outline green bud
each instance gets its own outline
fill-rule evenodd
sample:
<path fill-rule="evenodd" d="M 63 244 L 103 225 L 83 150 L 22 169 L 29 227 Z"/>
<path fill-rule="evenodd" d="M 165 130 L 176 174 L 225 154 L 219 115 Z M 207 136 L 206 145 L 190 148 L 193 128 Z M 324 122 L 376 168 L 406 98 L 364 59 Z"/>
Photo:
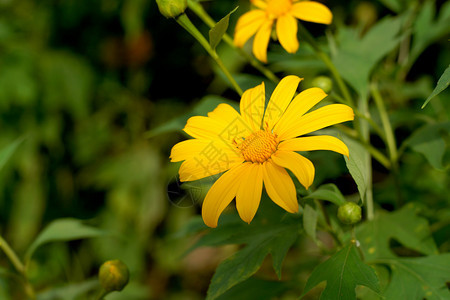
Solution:
<path fill-rule="evenodd" d="M 338 213 L 337 214 L 338 218 L 342 223 L 351 225 L 352 224 L 358 223 L 361 219 L 362 215 L 361 214 L 361 207 L 358 205 L 352 202 L 347 202 L 339 207 L 338 209 Z"/>
<path fill-rule="evenodd" d="M 187 0 L 156 0 L 159 9 L 162 15 L 166 17 L 167 18 L 174 18 L 182 14 L 186 10 L 187 4 Z"/>
<path fill-rule="evenodd" d="M 325 93 L 329 93 L 331 91 L 332 87 L 332 81 L 329 77 L 325 76 L 317 76 L 312 80 L 311 85 L 313 87 L 318 87 L 322 89 Z"/>
<path fill-rule="evenodd" d="M 108 292 L 116 291 L 120 291 L 128 284 L 129 278 L 129 272 L 127 267 L 124 263 L 119 260 L 110 260 L 102 264 L 99 270 L 99 280 L 101 285 L 107 293 Z"/>

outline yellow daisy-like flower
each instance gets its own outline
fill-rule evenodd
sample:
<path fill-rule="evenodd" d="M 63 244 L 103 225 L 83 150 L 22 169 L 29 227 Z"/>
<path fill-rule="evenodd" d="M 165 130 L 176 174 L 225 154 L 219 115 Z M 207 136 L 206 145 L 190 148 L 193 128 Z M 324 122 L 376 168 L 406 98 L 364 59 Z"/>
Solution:
<path fill-rule="evenodd" d="M 320 3 L 312 1 L 282 0 L 251 0 L 251 2 L 256 8 L 242 15 L 237 22 L 235 30 L 234 43 L 239 47 L 243 47 L 246 42 L 254 35 L 253 52 L 256 58 L 263 62 L 267 62 L 267 49 L 272 30 L 273 24 L 275 23 L 276 32 L 279 42 L 286 51 L 290 53 L 294 53 L 298 50 L 299 44 L 297 37 L 297 31 L 298 27 L 296 19 L 317 23 L 330 24 L 332 20 L 332 13 L 326 6 Z"/>
<path fill-rule="evenodd" d="M 263 185 L 271 200 L 290 213 L 298 212 L 298 203 L 294 183 L 285 168 L 290 170 L 306 189 L 313 183 L 315 170 L 311 161 L 295 151 L 330 150 L 348 156 L 348 148 L 343 142 L 332 136 L 319 136 L 297 137 L 339 123 L 354 119 L 353 111 L 349 106 L 341 104 L 327 105 L 308 113 L 311 108 L 327 96 L 321 88 L 310 88 L 293 97 L 301 80 L 298 76 L 287 76 L 281 80 L 272 94 L 266 108 L 264 83 L 246 91 L 242 96 L 240 104 L 240 114 L 228 104 L 221 104 L 206 117 L 202 116 L 191 117 L 183 130 L 194 138 L 176 144 L 172 149 L 170 158 L 172 162 L 184 161 L 179 169 L 180 181 L 192 181 L 225 172 L 212 186 L 205 197 L 202 208 L 202 217 L 207 226 L 216 227 L 220 214 L 236 196 L 236 206 L 241 219 L 248 223 L 253 219 L 259 206 Z"/>

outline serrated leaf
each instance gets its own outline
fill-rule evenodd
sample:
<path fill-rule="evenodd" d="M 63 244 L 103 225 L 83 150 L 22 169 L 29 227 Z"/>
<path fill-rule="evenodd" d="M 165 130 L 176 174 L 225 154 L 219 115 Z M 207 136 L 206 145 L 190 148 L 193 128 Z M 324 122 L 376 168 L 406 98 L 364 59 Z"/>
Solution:
<path fill-rule="evenodd" d="M 423 109 L 428 103 L 430 101 L 436 96 L 446 89 L 450 84 L 450 65 L 449 65 L 444 72 L 438 81 L 438 82 L 435 88 L 428 98 L 426 100 L 424 103 L 421 108 Z"/>
<path fill-rule="evenodd" d="M 396 256 L 390 249 L 389 244 L 391 239 L 395 239 L 403 245 L 409 248 L 424 254 L 429 255 L 437 254 L 437 248 L 431 236 L 429 226 L 427 220 L 416 215 L 415 207 L 411 203 L 392 213 L 387 213 L 376 216 L 374 220 L 359 225 L 356 229 L 356 236 L 361 244 L 361 248 L 367 261 L 379 258 L 395 258 Z"/>
<path fill-rule="evenodd" d="M 306 196 L 304 199 L 316 199 L 329 201 L 339 206 L 346 203 L 346 201 L 344 197 L 338 188 L 333 184 L 325 184 L 320 186 L 317 190 Z"/>
<path fill-rule="evenodd" d="M 207 299 L 215 299 L 229 289 L 239 283 L 247 279 L 257 271 L 265 258 L 270 253 L 272 256 L 273 262 L 273 266 L 278 277 L 281 277 L 281 268 L 282 262 L 288 250 L 296 240 L 298 236 L 298 226 L 296 223 L 290 224 L 283 224 L 281 223 L 277 226 L 269 226 L 245 232 L 248 241 L 247 246 L 222 262 L 217 269 L 211 281 L 207 295 Z M 238 240 L 242 240 L 241 236 Z"/>
<path fill-rule="evenodd" d="M 289 288 L 285 282 L 264 280 L 256 278 L 250 278 L 245 281 L 235 286 L 226 292 L 217 299 L 222 300 L 235 299 L 233 300 L 246 299 L 270 300 L 278 296 L 282 293 Z"/>
<path fill-rule="evenodd" d="M 105 234 L 105 232 L 96 228 L 89 226 L 83 224 L 81 220 L 69 218 L 62 219 L 58 219 L 49 224 L 38 236 L 30 246 L 27 251 L 25 257 L 25 261 L 29 261 L 36 249 L 44 244 L 51 242 L 60 241 L 68 241 L 80 239 L 97 237 L 101 236 Z"/>
<path fill-rule="evenodd" d="M 448 26 L 450 19 L 450 2 L 443 3 L 443 4 L 439 9 L 439 17 L 435 20 L 436 9 L 435 6 L 435 1 L 429 0 L 424 2 L 414 23 L 413 30 L 413 36 L 410 56 L 409 59 L 409 63 L 412 64 L 428 46 L 443 37 L 444 37 L 450 33 L 450 26 Z"/>
<path fill-rule="evenodd" d="M 422 127 L 413 133 L 405 142 L 405 144 L 412 148 L 415 151 L 422 154 L 434 168 L 439 169 L 443 169 L 442 161 L 446 150 L 446 144 L 442 136 L 441 132 L 445 132 L 450 135 L 450 122 L 444 122 L 446 123 L 429 124 Z"/>
<path fill-rule="evenodd" d="M 450 299 L 450 293 L 446 284 L 450 278 L 449 276 L 450 264 L 450 254 L 446 254 L 415 258 L 384 259 L 379 262 L 389 265 L 392 273 L 390 282 L 384 294 L 386 300 L 409 299 L 414 299 L 441 300 Z"/>
<path fill-rule="evenodd" d="M 7 146 L 3 148 L 0 152 L 0 170 L 3 168 L 6 163 L 14 153 L 17 149 L 24 139 L 23 137 L 15 140 L 15 141 L 11 143 Z"/>
<path fill-rule="evenodd" d="M 306 204 L 304 209 L 303 216 L 303 226 L 305 231 L 307 235 L 313 239 L 315 242 L 316 240 L 316 232 L 317 222 L 318 216 L 316 210 L 312 207 L 310 205 Z"/>
<path fill-rule="evenodd" d="M 378 279 L 373 269 L 361 261 L 355 246 L 352 243 L 335 254 L 326 261 L 316 267 L 311 275 L 308 279 L 302 297 L 314 287 L 320 283 L 326 280 L 326 287 L 319 298 L 322 300 L 351 300 L 356 298 L 355 288 L 359 285 L 363 285 L 368 287 L 378 293 L 380 292 L 379 283 Z"/>
<path fill-rule="evenodd" d="M 371 72 L 375 65 L 386 55 L 397 46 L 401 39 L 399 35 L 403 21 L 403 16 L 396 17 L 386 17 L 373 26 L 361 39 L 358 30 L 342 27 L 338 36 L 338 40 L 340 44 L 339 50 L 332 60 L 342 77 L 362 96 L 367 95 L 369 78 Z M 348 66 L 352 66 L 350 69 Z"/>
<path fill-rule="evenodd" d="M 236 11 L 238 7 L 234 9 L 224 17 L 218 22 L 215 25 L 209 32 L 209 42 L 212 49 L 215 50 L 215 49 L 219 43 L 226 31 L 229 25 L 229 21 L 230 15 Z"/>
<path fill-rule="evenodd" d="M 178 117 L 176 117 L 146 132 L 145 135 L 148 139 L 158 135 L 176 131 L 181 131 L 184 127 L 186 125 L 186 121 L 192 116 L 198 116 L 205 115 L 209 112 L 213 111 L 218 105 L 222 103 L 226 103 L 230 105 L 238 111 L 239 104 L 235 102 L 230 101 L 217 96 L 210 95 L 203 98 L 194 106 L 190 112 Z"/>

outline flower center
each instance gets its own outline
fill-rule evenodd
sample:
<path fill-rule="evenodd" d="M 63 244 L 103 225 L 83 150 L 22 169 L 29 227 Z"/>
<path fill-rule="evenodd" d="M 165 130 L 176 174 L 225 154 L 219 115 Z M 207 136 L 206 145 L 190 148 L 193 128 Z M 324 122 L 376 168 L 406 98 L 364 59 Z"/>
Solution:
<path fill-rule="evenodd" d="M 270 18 L 277 18 L 289 11 L 292 5 L 292 0 L 268 0 L 267 2 L 267 6 L 266 10 Z"/>
<path fill-rule="evenodd" d="M 253 133 L 244 140 L 242 142 L 239 147 L 243 155 L 245 160 L 255 163 L 262 163 L 269 159 L 273 153 L 277 150 L 278 142 L 277 136 L 269 132 L 262 130 Z"/>

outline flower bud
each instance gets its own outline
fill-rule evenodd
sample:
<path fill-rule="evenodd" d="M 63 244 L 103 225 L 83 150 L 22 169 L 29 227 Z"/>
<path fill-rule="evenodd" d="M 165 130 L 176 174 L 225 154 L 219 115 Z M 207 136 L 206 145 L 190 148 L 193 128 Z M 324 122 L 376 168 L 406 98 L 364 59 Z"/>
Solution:
<path fill-rule="evenodd" d="M 124 263 L 119 260 L 110 260 L 102 264 L 99 270 L 99 280 L 101 285 L 107 293 L 108 292 L 116 291 L 120 291 L 128 284 L 129 278 L 129 272 L 127 267 Z"/>
<path fill-rule="evenodd" d="M 166 17 L 167 18 L 174 18 L 178 16 L 183 13 L 186 9 L 187 5 L 187 0 L 156 0 L 159 9 L 162 15 Z"/>
<path fill-rule="evenodd" d="M 339 207 L 338 209 L 338 213 L 337 214 L 338 218 L 342 223 L 351 225 L 352 224 L 358 223 L 361 219 L 361 207 L 358 205 L 352 202 L 347 202 Z"/>
<path fill-rule="evenodd" d="M 329 77 L 325 76 L 317 76 L 312 80 L 311 85 L 313 87 L 318 87 L 322 89 L 325 93 L 329 93 L 331 91 L 332 87 L 332 81 Z"/>

